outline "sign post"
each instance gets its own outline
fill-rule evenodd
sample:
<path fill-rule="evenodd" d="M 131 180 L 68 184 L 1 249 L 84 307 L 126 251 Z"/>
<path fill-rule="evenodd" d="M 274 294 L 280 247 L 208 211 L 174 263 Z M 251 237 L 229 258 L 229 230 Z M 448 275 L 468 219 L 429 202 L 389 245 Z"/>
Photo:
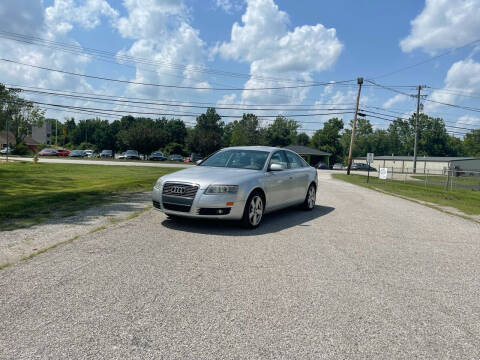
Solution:
<path fill-rule="evenodd" d="M 367 179 L 367 183 L 369 183 L 369 178 L 370 168 L 371 166 L 369 165 L 373 162 L 374 158 L 374 153 L 367 153 L 367 158 L 368 170 Z"/>

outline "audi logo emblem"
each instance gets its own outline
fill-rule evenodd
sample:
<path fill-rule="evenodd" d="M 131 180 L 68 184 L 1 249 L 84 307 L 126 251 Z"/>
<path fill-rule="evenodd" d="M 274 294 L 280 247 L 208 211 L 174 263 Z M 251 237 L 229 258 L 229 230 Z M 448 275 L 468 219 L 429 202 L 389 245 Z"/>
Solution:
<path fill-rule="evenodd" d="M 185 193 L 185 188 L 180 186 L 174 186 L 171 188 L 171 192 L 175 194 L 179 194 L 180 195 Z"/>

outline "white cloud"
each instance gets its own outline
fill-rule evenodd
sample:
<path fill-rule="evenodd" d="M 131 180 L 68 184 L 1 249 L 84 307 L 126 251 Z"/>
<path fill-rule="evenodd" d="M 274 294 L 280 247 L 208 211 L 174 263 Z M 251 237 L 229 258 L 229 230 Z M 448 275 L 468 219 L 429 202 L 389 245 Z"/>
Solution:
<path fill-rule="evenodd" d="M 102 16 L 111 19 L 117 18 L 118 12 L 110 6 L 106 0 L 85 0 L 79 5 L 80 3 L 73 0 L 55 0 L 53 5 L 46 8 L 45 12 L 46 18 L 46 23 L 54 32 L 61 33 L 67 33 L 72 29 L 74 24 L 77 24 L 86 29 L 92 29 L 100 24 Z"/>
<path fill-rule="evenodd" d="M 54 41 L 59 40 L 77 46 L 81 45 L 57 31 L 56 26 L 51 27 L 52 22 L 47 25 L 48 21 L 42 0 L 17 0 L 10 2 L 9 6 L 0 5 L 0 18 L 2 18 L 2 29 L 25 34 L 28 28 L 28 34 Z M 54 50 L 50 48 L 24 44 L 11 41 L 1 41 L 0 46 L 0 53 L 12 60 L 39 66 L 44 66 L 84 73 L 90 58 L 86 56 L 82 56 Z M 97 92 L 85 79 L 9 63 L 0 62 L 0 73 L 2 73 L 2 82 L 9 84 L 78 91 Z M 49 103 L 65 103 L 72 104 L 72 100 L 63 100 L 62 98 L 39 96 L 34 97 L 25 93 L 21 95 L 27 98 Z M 65 113 L 56 111 L 49 111 L 47 115 L 62 118 Z M 76 101 L 75 105 L 86 105 Z"/>
<path fill-rule="evenodd" d="M 125 55 L 137 58 L 149 59 L 150 64 L 135 63 L 136 71 L 132 81 L 140 82 L 209 88 L 210 84 L 204 79 L 204 74 L 198 69 L 204 67 L 206 57 L 205 44 L 200 37 L 199 31 L 190 25 L 190 11 L 181 0 L 125 0 L 124 5 L 127 11 L 126 16 L 119 18 L 115 25 L 122 37 L 134 39 L 133 44 L 127 49 L 118 52 L 118 56 Z M 172 99 L 194 99 L 196 95 L 203 95 L 209 90 L 196 90 L 198 91 L 135 85 L 128 85 L 125 92 L 127 96 Z M 186 113 L 192 109 L 177 107 L 174 113 Z"/>
<path fill-rule="evenodd" d="M 467 100 L 468 98 L 460 96 L 463 94 L 468 95 L 480 92 L 480 63 L 470 59 L 455 62 L 450 68 L 444 81 L 445 85 L 442 89 L 433 91 L 429 98 L 430 99 L 439 102 L 454 104 L 458 102 Z M 425 107 L 426 112 L 433 110 L 442 105 L 430 102 L 426 102 Z"/>
<path fill-rule="evenodd" d="M 383 107 L 388 109 L 392 107 L 393 105 L 397 103 L 402 102 L 408 99 L 409 98 L 404 95 L 400 94 L 398 94 L 389 99 L 382 105 Z"/>
<path fill-rule="evenodd" d="M 415 19 L 411 21 L 411 32 L 407 37 L 400 41 L 400 46 L 403 52 L 409 52 L 415 49 L 420 48 L 429 53 L 433 53 L 437 50 L 460 46 L 477 39 L 480 32 L 480 0 L 426 0 L 426 4 L 423 10 Z"/>
<path fill-rule="evenodd" d="M 480 117 L 472 116 L 468 115 L 464 115 L 464 116 L 459 117 L 456 124 L 459 127 L 465 127 L 466 124 L 473 126 L 479 126 L 480 124 Z"/>
<path fill-rule="evenodd" d="M 242 9 L 244 2 L 243 0 L 215 0 L 215 3 L 216 7 L 223 9 L 226 13 L 230 14 L 236 11 L 240 11 Z"/>
<path fill-rule="evenodd" d="M 291 85 L 292 83 L 280 83 L 272 78 L 287 78 L 303 80 L 308 82 L 312 80 L 312 73 L 326 70 L 335 64 L 343 48 L 342 43 L 337 39 L 335 28 L 327 29 L 321 24 L 310 26 L 301 26 L 289 31 L 289 19 L 288 14 L 280 10 L 273 0 L 247 0 L 247 8 L 242 17 L 242 24 L 235 23 L 232 28 L 230 41 L 219 45 L 213 50 L 225 58 L 250 63 L 250 79 L 245 83 L 245 88 L 268 87 Z M 242 100 L 250 102 L 300 102 L 304 100 L 308 92 L 308 88 L 262 91 L 243 91 Z"/>
<path fill-rule="evenodd" d="M 121 17 L 117 23 L 117 27 L 121 35 L 124 37 L 136 39 L 153 39 L 159 36 L 164 36 L 170 30 L 177 28 L 183 23 L 187 22 L 189 15 L 187 8 L 182 0 L 124 0 L 123 4 L 128 13 L 128 17 Z"/>

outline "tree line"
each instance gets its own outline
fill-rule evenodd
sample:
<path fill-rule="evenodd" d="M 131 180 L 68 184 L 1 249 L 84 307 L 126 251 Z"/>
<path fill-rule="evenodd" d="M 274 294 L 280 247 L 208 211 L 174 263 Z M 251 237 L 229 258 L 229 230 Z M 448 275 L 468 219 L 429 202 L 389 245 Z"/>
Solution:
<path fill-rule="evenodd" d="M 149 154 L 154 151 L 160 150 L 167 154 L 176 154 L 187 155 L 193 152 L 207 155 L 223 147 L 249 145 L 265 145 L 281 147 L 293 144 L 308 146 L 332 153 L 331 162 L 345 162 L 349 148 L 352 122 L 345 124 L 342 119 L 334 117 L 325 122 L 311 137 L 301 130 L 301 123 L 279 115 L 273 120 L 263 124 L 261 119 L 252 113 L 244 114 L 239 120 L 224 122 L 214 108 L 209 108 L 202 114 L 196 118 L 195 126 L 189 127 L 180 119 L 134 117 L 129 115 L 113 121 L 96 118 L 77 121 L 73 118 L 66 119 L 63 123 L 55 119 L 44 119 L 44 112 L 29 102 L 20 98 L 18 92 L 7 89 L 0 83 L 0 130 L 5 128 L 5 119 L 8 119 L 10 130 L 14 133 L 18 147 L 22 148 L 22 142 L 33 126 L 39 125 L 46 120 L 51 121 L 53 132 L 57 125 L 58 145 L 68 148 L 91 149 L 98 151 L 108 149 L 117 152 L 134 149 L 143 154 Z M 364 118 L 358 118 L 353 157 L 365 156 L 368 151 L 380 155 L 413 155 L 413 147 L 415 131 L 415 120 L 413 116 L 406 120 L 399 118 L 391 122 L 386 129 L 374 129 L 369 120 Z M 420 114 L 418 125 L 418 156 L 480 156 L 480 130 L 474 130 L 465 135 L 463 139 L 448 134 L 444 120 Z"/>

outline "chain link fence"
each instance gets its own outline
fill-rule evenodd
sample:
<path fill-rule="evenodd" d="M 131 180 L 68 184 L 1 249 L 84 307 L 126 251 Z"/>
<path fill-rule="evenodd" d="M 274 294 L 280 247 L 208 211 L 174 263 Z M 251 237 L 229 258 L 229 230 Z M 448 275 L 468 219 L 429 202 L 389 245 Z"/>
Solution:
<path fill-rule="evenodd" d="M 480 170 L 466 170 L 454 169 L 432 170 L 427 169 L 423 172 L 415 174 L 412 168 L 398 168 L 391 167 L 387 168 L 388 174 L 388 179 L 404 181 L 404 182 L 413 181 L 422 182 L 426 187 L 430 185 L 443 186 L 445 190 L 452 190 L 456 188 L 470 189 L 480 191 Z"/>

